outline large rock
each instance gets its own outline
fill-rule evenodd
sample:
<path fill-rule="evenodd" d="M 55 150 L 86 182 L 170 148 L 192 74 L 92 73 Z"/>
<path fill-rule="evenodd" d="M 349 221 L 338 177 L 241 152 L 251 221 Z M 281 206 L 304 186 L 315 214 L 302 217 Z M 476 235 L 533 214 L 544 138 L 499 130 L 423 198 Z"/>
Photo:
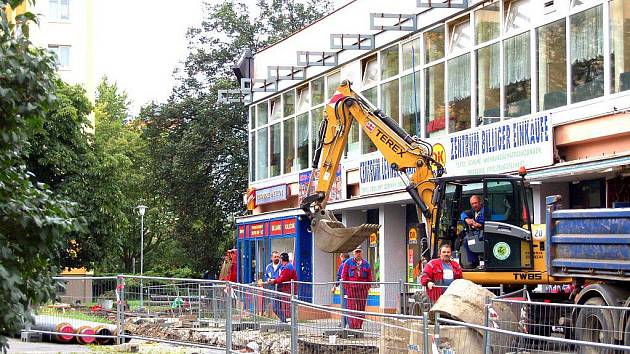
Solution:
<path fill-rule="evenodd" d="M 435 314 L 439 313 L 441 317 L 449 318 L 454 320 L 479 325 L 484 325 L 485 313 L 485 303 L 486 299 L 496 297 L 493 293 L 468 280 L 462 279 L 458 279 L 451 283 L 451 284 L 445 292 L 432 307 L 429 314 L 431 320 L 435 320 Z M 496 313 L 501 324 L 501 329 L 513 331 L 517 330 L 517 320 L 516 316 L 510 307 L 504 303 L 494 302 L 492 307 Z M 478 332 L 483 335 L 483 330 Z"/>

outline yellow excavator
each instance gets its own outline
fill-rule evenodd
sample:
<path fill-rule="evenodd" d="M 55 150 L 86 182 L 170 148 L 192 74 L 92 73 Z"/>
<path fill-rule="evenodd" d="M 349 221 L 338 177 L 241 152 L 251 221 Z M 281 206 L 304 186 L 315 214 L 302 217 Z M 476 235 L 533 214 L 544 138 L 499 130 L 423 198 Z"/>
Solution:
<path fill-rule="evenodd" d="M 555 284 L 571 282 L 571 278 L 554 278 L 547 272 L 544 250 L 544 235 L 533 235 L 530 218 L 531 214 L 523 172 L 521 177 L 501 174 L 473 176 L 444 177 L 444 167 L 434 159 L 431 144 L 407 133 L 398 123 L 371 105 L 369 101 L 352 90 L 348 81 L 343 81 L 326 107 L 313 160 L 313 175 L 319 175 L 314 191 L 303 200 L 301 207 L 311 220 L 311 227 L 318 248 L 329 253 L 350 251 L 379 229 L 380 225 L 368 224 L 348 228 L 336 219 L 333 213 L 326 209 L 329 193 L 345 147 L 353 119 L 357 121 L 367 136 L 382 154 L 392 169 L 397 171 L 406 184 L 406 190 L 417 207 L 419 220 L 423 220 L 426 226 L 420 231 L 423 248 L 423 255 L 427 260 L 436 257 L 441 243 L 449 243 L 459 254 L 465 278 L 480 284 Z M 484 209 L 485 219 L 482 236 L 467 229 L 460 213 L 470 208 L 469 200 L 474 194 L 485 202 Z M 478 259 L 484 260 L 484 267 L 479 267 Z"/>

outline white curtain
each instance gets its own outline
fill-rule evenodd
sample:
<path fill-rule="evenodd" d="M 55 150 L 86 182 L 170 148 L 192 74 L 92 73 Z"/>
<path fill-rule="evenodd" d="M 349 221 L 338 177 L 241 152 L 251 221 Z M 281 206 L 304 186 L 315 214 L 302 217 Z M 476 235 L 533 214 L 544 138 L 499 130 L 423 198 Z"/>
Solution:
<path fill-rule="evenodd" d="M 570 42 L 570 55 L 572 63 L 580 62 L 595 59 L 603 55 L 603 9 L 601 5 L 596 7 L 575 15 L 571 17 Z"/>
<path fill-rule="evenodd" d="M 530 45 L 529 32 L 524 33 L 508 39 L 504 41 L 505 73 L 506 85 L 531 79 L 530 54 Z"/>
<path fill-rule="evenodd" d="M 470 55 L 466 54 L 450 60 L 448 62 L 448 101 L 459 100 L 470 96 Z"/>

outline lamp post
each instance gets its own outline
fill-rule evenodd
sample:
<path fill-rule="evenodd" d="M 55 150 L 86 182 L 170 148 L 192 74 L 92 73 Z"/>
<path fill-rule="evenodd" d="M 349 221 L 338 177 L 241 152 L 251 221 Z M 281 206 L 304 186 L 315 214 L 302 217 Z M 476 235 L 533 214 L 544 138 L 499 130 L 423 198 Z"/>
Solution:
<path fill-rule="evenodd" d="M 143 276 L 143 244 L 144 246 L 143 237 L 143 218 L 147 207 L 143 205 L 139 205 L 137 208 L 141 217 L 141 242 L 140 247 L 141 245 L 140 266 L 140 273 L 141 277 Z M 143 308 L 143 279 L 141 278 L 140 281 L 140 307 Z"/>

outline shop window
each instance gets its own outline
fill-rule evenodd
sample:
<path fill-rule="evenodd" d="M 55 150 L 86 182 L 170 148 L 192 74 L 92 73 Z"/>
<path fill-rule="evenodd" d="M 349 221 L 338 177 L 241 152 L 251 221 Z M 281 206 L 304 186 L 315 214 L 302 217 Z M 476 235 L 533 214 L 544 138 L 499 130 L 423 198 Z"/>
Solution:
<path fill-rule="evenodd" d="M 573 209 L 600 208 L 605 208 L 605 179 L 597 179 L 599 180 L 577 181 L 570 183 L 570 208 Z"/>
<path fill-rule="evenodd" d="M 270 147 L 271 151 L 270 156 L 270 177 L 279 176 L 281 169 L 281 159 L 282 161 L 281 152 L 281 146 L 282 142 L 281 137 L 281 123 L 277 123 L 270 127 Z"/>
<path fill-rule="evenodd" d="M 251 131 L 250 135 L 249 148 L 249 177 L 250 181 L 255 181 L 256 179 L 256 150 L 255 133 Z"/>
<path fill-rule="evenodd" d="M 496 38 L 500 35 L 500 3 L 493 3 L 475 11 L 475 17 L 476 27 L 475 25 L 476 44 L 480 44 Z"/>
<path fill-rule="evenodd" d="M 287 117 L 294 114 L 295 112 L 295 94 L 293 90 L 291 90 L 283 94 L 283 101 L 284 108 L 283 113 L 284 117 Z"/>
<path fill-rule="evenodd" d="M 373 85 L 377 83 L 379 79 L 379 73 L 377 61 L 376 56 L 375 56 L 362 60 L 363 75 L 362 80 L 362 87 L 365 87 Z M 374 103 L 375 101 L 371 101 Z"/>
<path fill-rule="evenodd" d="M 444 81 L 444 63 L 440 63 L 429 68 L 425 69 L 425 116 L 427 124 L 426 130 L 428 138 L 440 136 L 446 133 L 445 118 Z"/>
<path fill-rule="evenodd" d="M 448 60 L 448 110 L 449 132 L 457 132 L 471 128 L 471 84 L 470 77 L 471 73 L 470 66 L 470 54 L 466 54 L 453 59 Z"/>
<path fill-rule="evenodd" d="M 310 164 L 309 163 L 309 113 L 305 113 L 300 115 L 296 117 L 297 127 L 297 162 L 297 169 L 300 170 L 307 168 Z M 317 136 L 318 129 L 312 132 L 314 136 Z"/>
<path fill-rule="evenodd" d="M 268 120 L 268 101 L 264 101 L 264 102 L 257 105 L 256 107 L 257 113 L 256 126 L 257 128 L 267 124 Z"/>
<path fill-rule="evenodd" d="M 297 112 L 300 113 L 307 111 L 310 107 L 310 98 L 308 85 L 305 85 L 301 87 L 298 87 L 296 91 L 297 93 Z"/>
<path fill-rule="evenodd" d="M 361 138 L 361 150 L 362 154 L 365 154 L 377 151 L 376 147 L 369 137 L 368 137 L 361 128 L 360 132 Z M 377 101 L 377 87 L 372 88 L 367 90 L 362 91 L 363 96 L 371 103 L 376 106 L 375 104 Z"/>
<path fill-rule="evenodd" d="M 324 107 L 319 107 L 311 111 L 311 121 L 312 141 L 312 150 L 314 151 L 319 138 L 318 136 L 320 127 L 323 120 Z"/>
<path fill-rule="evenodd" d="M 416 72 L 415 74 L 409 74 L 401 78 L 401 103 L 402 127 L 410 134 L 420 136 L 419 124 L 421 120 L 420 114 L 420 103 L 421 105 L 420 96 L 420 72 Z"/>
<path fill-rule="evenodd" d="M 610 13 L 611 19 L 610 23 L 611 39 L 611 56 L 612 92 L 618 92 L 630 89 L 630 2 L 622 0 L 615 0 L 610 3 Z"/>
<path fill-rule="evenodd" d="M 327 77 L 327 85 L 326 100 L 330 99 L 333 96 L 339 85 L 341 76 L 340 72 L 339 72 L 332 74 Z"/>
<path fill-rule="evenodd" d="M 487 124 L 498 120 L 500 116 L 500 61 L 500 50 L 499 43 L 494 44 L 477 50 L 477 113 L 481 119 L 477 124 Z"/>
<path fill-rule="evenodd" d="M 392 118 L 393 120 L 398 121 L 399 113 L 398 111 L 399 107 L 399 93 L 398 78 L 381 85 L 381 104 L 380 106 L 384 113 Z"/>
<path fill-rule="evenodd" d="M 359 137 L 359 133 L 360 127 L 357 121 L 353 119 L 351 127 L 349 132 L 348 137 L 346 148 L 346 158 L 351 158 L 359 156 L 360 152 Z"/>
<path fill-rule="evenodd" d="M 284 169 L 283 173 L 290 173 L 295 171 L 295 143 L 294 145 L 295 137 L 295 121 L 294 117 L 283 121 L 283 135 L 284 165 Z"/>
<path fill-rule="evenodd" d="M 570 49 L 571 71 L 572 88 L 571 95 L 571 102 L 578 102 L 602 96 L 604 92 L 604 72 L 603 49 L 603 19 L 602 6 L 598 6 L 572 16 L 570 19 Z"/>
<path fill-rule="evenodd" d="M 411 69 L 421 64 L 420 47 L 420 37 L 415 39 L 407 42 L 402 45 L 402 55 L 403 71 Z"/>
<path fill-rule="evenodd" d="M 528 27 L 531 20 L 530 16 L 532 15 L 533 11 L 533 7 L 530 0 L 515 0 L 511 1 L 507 1 L 504 5 L 505 13 L 505 32 L 507 33 L 524 29 Z"/>
<path fill-rule="evenodd" d="M 518 117 L 531 113 L 531 77 L 530 54 L 530 38 L 529 31 L 508 39 L 503 42 L 504 48 L 504 80 L 505 102 L 504 113 L 505 117 Z"/>
<path fill-rule="evenodd" d="M 428 31 L 423 34 L 425 49 L 424 48 L 425 56 L 424 54 L 425 63 L 429 63 L 444 57 L 445 49 L 445 33 L 444 26 L 440 26 L 436 28 Z"/>
<path fill-rule="evenodd" d="M 399 50 L 398 45 L 394 45 L 380 52 L 381 56 L 381 76 L 383 80 L 393 76 L 397 75 L 399 70 Z"/>
<path fill-rule="evenodd" d="M 277 120 L 282 118 L 282 113 L 283 115 L 281 101 L 280 97 L 278 97 L 271 100 L 270 99 L 271 113 L 271 121 Z"/>
<path fill-rule="evenodd" d="M 311 101 L 313 106 L 323 103 L 325 94 L 324 79 L 323 77 L 319 78 L 311 81 Z"/>
<path fill-rule="evenodd" d="M 537 29 L 538 45 L 537 51 L 538 83 L 539 87 L 538 94 L 538 104 L 539 110 L 547 110 L 566 105 L 567 101 L 566 92 L 567 92 L 566 65 L 566 45 L 565 18 L 552 23 L 548 24 Z"/>
<path fill-rule="evenodd" d="M 451 55 L 456 54 L 469 49 L 472 43 L 472 32 L 470 26 L 470 21 L 468 15 L 463 18 L 457 20 L 449 25 L 450 30 L 449 45 L 449 54 Z"/>
<path fill-rule="evenodd" d="M 256 179 L 259 180 L 266 179 L 268 176 L 268 132 L 267 128 L 257 130 L 256 147 Z"/>

